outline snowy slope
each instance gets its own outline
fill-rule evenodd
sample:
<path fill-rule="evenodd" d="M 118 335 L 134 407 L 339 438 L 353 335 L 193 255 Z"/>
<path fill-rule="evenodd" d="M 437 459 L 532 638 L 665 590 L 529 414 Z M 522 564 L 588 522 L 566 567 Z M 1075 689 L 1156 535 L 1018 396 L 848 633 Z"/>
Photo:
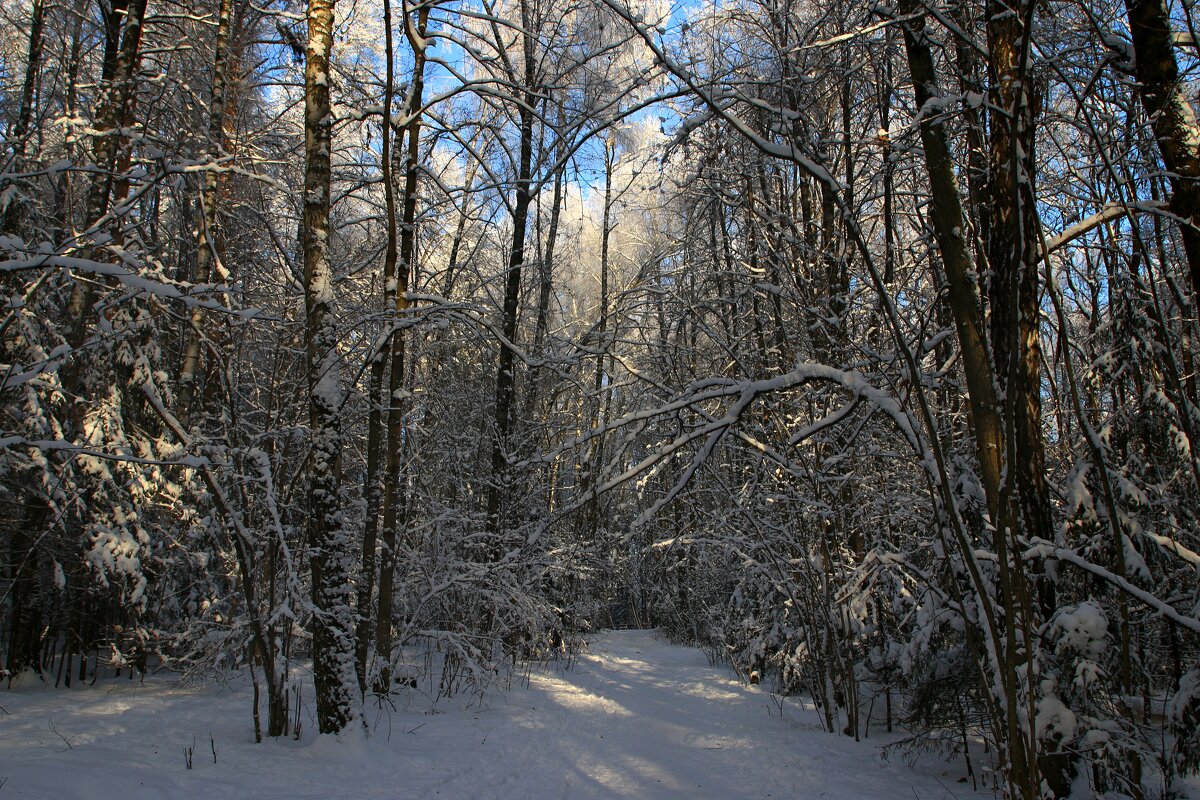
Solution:
<path fill-rule="evenodd" d="M 65 691 L 33 687 L 0 694 L 0 762 L 0 800 L 16 798 L 201 798 L 358 799 L 383 798 L 794 798 L 931 800 L 987 796 L 957 781 L 962 769 L 930 759 L 915 768 L 879 759 L 879 734 L 861 743 L 820 732 L 816 714 L 789 703 L 781 716 L 768 691 L 741 685 L 723 669 L 709 667 L 701 652 L 660 642 L 651 631 L 611 632 L 596 640 L 572 669 L 535 669 L 528 685 L 493 697 L 480 707 L 462 702 L 384 711 L 372 704 L 368 713 L 376 732 L 370 737 L 316 737 L 310 720 L 301 739 L 252 744 L 248 689 L 238 686 L 188 688 L 163 679 L 99 682 L 94 687 Z M 183 750 L 195 741 L 194 769 L 186 769 Z M 210 732 L 218 751 L 216 764 L 210 751 Z"/>

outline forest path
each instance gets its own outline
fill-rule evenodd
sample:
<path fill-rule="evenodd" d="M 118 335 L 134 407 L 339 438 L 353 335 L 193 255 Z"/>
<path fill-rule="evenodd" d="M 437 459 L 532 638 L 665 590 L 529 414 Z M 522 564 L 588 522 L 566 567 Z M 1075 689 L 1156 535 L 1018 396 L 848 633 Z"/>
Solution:
<path fill-rule="evenodd" d="M 507 712 L 495 725 L 485 725 L 487 738 L 471 745 L 457 777 L 431 776 L 422 797 L 541 798 L 814 798 L 861 800 L 869 798 L 950 798 L 971 795 L 952 775 L 920 774 L 904 764 L 880 761 L 878 744 L 822 733 L 815 711 L 787 703 L 782 714 L 767 690 L 743 685 L 723 667 L 710 667 L 701 651 L 667 644 L 652 631 L 610 631 L 591 644 L 570 670 L 551 668 L 531 673 L 528 690 L 509 693 Z M 952 771 L 938 760 L 937 773 Z"/>
<path fill-rule="evenodd" d="M 437 798 L 496 800 L 535 798 L 826 798 L 830 800 L 935 800 L 975 797 L 967 784 L 957 783 L 962 768 L 929 756 L 914 770 L 898 759 L 880 760 L 881 732 L 862 742 L 821 732 L 813 709 L 786 703 L 782 716 L 766 689 L 742 685 L 723 668 L 709 666 L 701 651 L 667 644 L 650 631 L 618 631 L 597 637 L 569 670 L 555 663 L 531 669 L 528 685 L 492 695 L 482 705 L 442 701 L 431 710 L 426 699 L 394 711 L 371 704 L 367 715 L 376 732 L 370 737 L 315 737 L 309 720 L 299 743 L 288 739 L 253 745 L 248 727 L 249 689 L 241 685 L 186 687 L 170 680 L 112 681 L 69 691 L 30 687 L 0 694 L 0 768 L 0 799 L 167 798 L 294 800 Z M 186 769 L 183 751 L 196 737 L 193 769 Z M 220 755 L 215 764 L 210 750 L 210 733 Z"/>

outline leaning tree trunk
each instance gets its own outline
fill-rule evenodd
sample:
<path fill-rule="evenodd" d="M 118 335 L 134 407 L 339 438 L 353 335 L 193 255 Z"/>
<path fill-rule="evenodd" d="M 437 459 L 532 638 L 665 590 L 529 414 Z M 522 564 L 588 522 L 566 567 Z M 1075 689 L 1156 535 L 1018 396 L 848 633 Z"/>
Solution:
<path fill-rule="evenodd" d="M 994 369 L 987 350 L 980 300 L 972 275 L 970 253 L 963 232 L 967 230 L 944 125 L 938 115 L 924 115 L 919 128 L 932 192 L 931 221 L 947 278 L 949 305 L 954 318 L 971 407 L 971 421 L 989 515 L 996 526 L 994 544 L 999 562 L 999 600 L 1003 627 L 987 642 L 977 642 L 971 649 L 988 653 L 981 666 L 993 735 L 1000 750 L 1011 797 L 1036 798 L 1040 781 L 1035 742 L 1028 740 L 1021 720 L 1026 711 L 1022 706 L 1022 673 L 1030 668 L 1027 590 L 1017 562 L 1020 550 L 1011 544 L 1021 532 L 1005 498 L 1013 494 L 1012 485 L 1040 468 L 1041 460 L 1004 471 L 1007 454 L 1017 453 L 1013 438 L 1013 407 L 1020 401 L 1021 411 L 1028 414 L 1027 398 L 1019 396 L 1025 382 L 1004 382 L 1013 389 L 1002 405 L 997 393 L 998 369 L 1037 354 L 1037 310 L 1022 318 L 1014 306 L 1018 286 L 1036 299 L 1036 221 L 1027 219 L 1032 210 L 1018 194 L 1017 169 L 1032 171 L 1029 163 L 1011 160 L 1018 135 L 1032 153 L 1032 128 L 1016 124 L 993 131 L 992 187 L 1005 194 L 996 197 L 990 254 L 999 264 L 993 290 L 1006 289 L 1007 314 L 1000 324 L 993 318 L 993 337 L 1000 352 Z M 941 96 L 924 18 L 916 15 L 904 23 L 905 48 L 919 109 Z M 1001 57 L 996 93 L 1007 110 L 1022 101 L 1010 84 L 1020 69 L 1020 51 L 1013 46 L 1012 30 L 995 30 L 990 41 Z M 908 17 L 918 9 L 915 0 L 905 0 L 898 11 Z M 1040 409 L 1035 408 L 1033 424 L 1040 424 Z M 1018 372 L 1018 377 L 1028 379 L 1028 372 Z"/>
<path fill-rule="evenodd" d="M 921 116 L 920 133 L 931 190 L 931 222 L 947 279 L 949 305 L 953 315 L 971 407 L 971 418 L 977 456 L 989 512 L 996 520 L 1001 476 L 1002 440 L 994 378 L 986 344 L 983 319 L 969 251 L 962 233 L 966 229 L 963 210 L 942 116 L 925 114 Z M 925 108 L 932 100 L 941 98 L 924 18 L 917 16 L 904 23 L 904 40 L 917 108 Z M 907 17 L 914 13 L 918 5 L 914 0 L 905 0 L 899 7 L 900 14 Z"/>
<path fill-rule="evenodd" d="M 354 662 L 354 613 L 351 603 L 351 537 L 342 520 L 339 477 L 342 442 L 339 414 L 341 401 L 332 273 L 329 257 L 332 118 L 329 84 L 329 63 L 333 37 L 334 0 L 309 0 L 307 12 L 308 28 L 305 75 L 305 169 L 302 231 L 306 319 L 305 338 L 309 387 L 309 408 L 312 443 L 309 468 L 310 484 L 308 527 L 313 610 L 313 667 L 319 732 L 338 733 L 354 717 L 356 681 Z"/>

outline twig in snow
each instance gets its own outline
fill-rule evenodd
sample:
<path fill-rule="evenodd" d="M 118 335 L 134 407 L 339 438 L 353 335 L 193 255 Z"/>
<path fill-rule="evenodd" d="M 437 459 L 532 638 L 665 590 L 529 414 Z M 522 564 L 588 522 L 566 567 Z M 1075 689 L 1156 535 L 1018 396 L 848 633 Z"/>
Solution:
<path fill-rule="evenodd" d="M 957 795 L 951 790 L 939 779 L 935 776 L 934 778 L 939 784 L 954 800 L 958 800 Z"/>
<path fill-rule="evenodd" d="M 54 724 L 52 719 L 48 719 L 48 724 L 49 730 L 59 737 L 66 745 L 68 749 L 73 749 L 73 747 L 68 739 L 60 732 L 58 730 Z"/>

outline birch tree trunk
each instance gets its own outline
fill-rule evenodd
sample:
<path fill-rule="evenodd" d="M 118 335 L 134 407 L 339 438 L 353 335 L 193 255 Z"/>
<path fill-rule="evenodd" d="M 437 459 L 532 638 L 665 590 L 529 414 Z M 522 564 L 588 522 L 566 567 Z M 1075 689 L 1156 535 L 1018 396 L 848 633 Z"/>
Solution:
<path fill-rule="evenodd" d="M 215 167 L 224 150 L 224 126 L 227 97 L 228 56 L 233 0 L 220 0 L 214 58 L 208 128 L 210 169 L 203 173 L 200 201 L 202 210 L 193 282 L 199 286 L 211 282 L 213 264 L 218 262 L 217 248 L 219 239 L 218 188 L 218 174 Z M 179 379 L 179 390 L 177 396 L 178 419 L 186 429 L 189 425 L 192 407 L 194 401 L 203 335 L 203 311 L 197 306 L 191 314 Z"/>
<path fill-rule="evenodd" d="M 340 498 L 340 468 L 342 441 L 339 414 L 341 395 L 332 273 L 329 257 L 332 120 L 329 81 L 329 64 L 333 38 L 334 0 L 309 0 L 307 10 L 308 32 L 305 73 L 305 173 L 302 233 L 306 319 L 305 338 L 309 388 L 309 413 L 312 438 L 308 528 L 313 610 L 313 667 L 319 732 L 336 733 L 345 728 L 354 715 L 356 678 L 354 664 L 354 613 L 351 604 L 351 539 L 344 527 Z"/>

